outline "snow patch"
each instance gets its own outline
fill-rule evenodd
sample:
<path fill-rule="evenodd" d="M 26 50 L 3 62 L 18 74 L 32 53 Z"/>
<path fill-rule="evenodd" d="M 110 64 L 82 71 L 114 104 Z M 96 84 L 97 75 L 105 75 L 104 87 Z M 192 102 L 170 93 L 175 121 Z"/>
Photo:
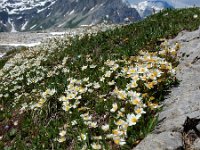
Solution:
<path fill-rule="evenodd" d="M 75 12 L 74 8 L 69 14 L 70 15 L 74 13 Z"/>
<path fill-rule="evenodd" d="M 61 26 L 65 25 L 65 22 L 61 24 L 56 27 L 63 27 Z"/>
<path fill-rule="evenodd" d="M 89 10 L 92 11 L 98 7 L 98 5 L 94 6 L 94 7 Z"/>
<path fill-rule="evenodd" d="M 46 8 L 42 8 L 44 9 L 37 10 L 37 13 L 39 13 L 45 10 L 46 10 Z"/>
<path fill-rule="evenodd" d="M 24 18 L 21 16 L 16 19 L 18 20 Z"/>
<path fill-rule="evenodd" d="M 51 32 L 48 34 L 55 36 L 59 35 L 63 35 L 67 33 L 65 32 Z"/>
<path fill-rule="evenodd" d="M 33 47 L 41 44 L 41 42 L 36 42 L 38 43 L 28 43 L 30 44 L 24 43 L 19 43 L 5 44 L 0 44 L 0 46 L 10 46 L 17 47 L 22 46 L 29 47 Z"/>
<path fill-rule="evenodd" d="M 83 10 L 84 12 L 86 9 L 86 7 L 84 7 Z"/>
<path fill-rule="evenodd" d="M 89 10 L 91 11 L 95 9 L 96 8 L 94 7 Z"/>
<path fill-rule="evenodd" d="M 49 17 L 51 15 L 51 11 L 50 13 L 45 17 Z"/>
<path fill-rule="evenodd" d="M 162 10 L 168 8 L 173 8 L 173 6 L 172 6 L 168 3 L 166 1 L 158 0 L 146 0 L 148 1 L 144 1 L 139 3 L 135 5 L 132 4 L 131 7 L 136 9 L 142 18 L 143 17 L 144 17 L 148 15 L 152 15 L 150 14 L 144 14 L 147 12 L 157 13 Z"/>
<path fill-rule="evenodd" d="M 22 31 L 25 30 L 26 27 L 28 23 L 28 21 L 27 21 L 22 25 L 21 29 Z"/>
<path fill-rule="evenodd" d="M 10 20 L 12 19 L 8 18 L 8 22 L 11 26 L 11 32 L 17 32 L 17 29 L 16 31 L 14 23 Z"/>
<path fill-rule="evenodd" d="M 36 24 L 31 27 L 29 28 L 32 29 L 38 25 Z"/>

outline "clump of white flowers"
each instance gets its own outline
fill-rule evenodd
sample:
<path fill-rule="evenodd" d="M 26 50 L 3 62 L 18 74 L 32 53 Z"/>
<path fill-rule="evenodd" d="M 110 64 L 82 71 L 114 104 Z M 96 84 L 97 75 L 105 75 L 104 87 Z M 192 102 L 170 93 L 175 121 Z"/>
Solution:
<path fill-rule="evenodd" d="M 138 125 L 140 121 L 144 120 L 144 115 L 147 115 L 159 107 L 158 100 L 156 96 L 155 91 L 160 89 L 174 81 L 175 69 L 170 59 L 175 61 L 176 55 L 180 45 L 177 43 L 174 48 L 169 48 L 166 42 L 161 45 L 161 51 L 157 52 L 152 52 L 140 51 L 139 55 L 114 60 L 108 59 L 100 65 L 95 63 L 91 55 L 80 55 L 74 59 L 72 56 L 65 56 L 62 60 L 52 67 L 45 65 L 46 61 L 54 54 L 53 47 L 56 47 L 53 43 L 51 47 L 43 47 L 43 51 L 37 49 L 28 50 L 17 54 L 7 62 L 5 66 L 0 71 L 0 99 L 6 99 L 12 96 L 14 105 L 22 101 L 21 110 L 30 109 L 34 111 L 50 109 L 54 102 L 58 110 L 62 112 L 63 117 L 68 119 L 68 126 L 58 134 L 57 141 L 61 143 L 65 142 L 68 135 L 68 131 L 78 131 L 77 140 L 83 149 L 105 149 L 104 143 L 112 141 L 116 145 L 122 146 L 126 144 L 129 138 L 128 134 Z M 85 62 L 76 66 L 75 65 L 79 60 Z M 24 101 L 25 98 L 28 102 Z"/>

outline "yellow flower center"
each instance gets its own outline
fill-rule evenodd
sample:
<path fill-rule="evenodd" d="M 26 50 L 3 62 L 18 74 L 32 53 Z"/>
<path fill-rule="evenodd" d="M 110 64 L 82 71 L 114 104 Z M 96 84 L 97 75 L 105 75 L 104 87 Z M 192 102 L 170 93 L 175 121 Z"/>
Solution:
<path fill-rule="evenodd" d="M 116 135 L 120 134 L 119 133 L 118 130 L 113 130 L 113 134 Z"/>
<path fill-rule="evenodd" d="M 136 99 L 133 100 L 133 104 L 135 105 L 139 104 L 140 100 L 136 98 Z"/>
<path fill-rule="evenodd" d="M 141 109 L 137 109 L 135 112 L 138 114 L 139 114 L 143 111 Z"/>
<path fill-rule="evenodd" d="M 132 123 L 136 123 L 137 122 L 137 118 L 135 117 L 134 116 L 131 120 Z"/>
<path fill-rule="evenodd" d="M 119 139 L 115 139 L 114 142 L 115 144 L 119 145 L 120 141 Z"/>

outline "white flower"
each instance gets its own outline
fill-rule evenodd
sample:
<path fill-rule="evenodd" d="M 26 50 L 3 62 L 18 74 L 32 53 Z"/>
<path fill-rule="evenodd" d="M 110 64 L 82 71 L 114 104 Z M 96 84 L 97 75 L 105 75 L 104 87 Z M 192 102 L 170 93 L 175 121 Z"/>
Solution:
<path fill-rule="evenodd" d="M 76 120 L 72 120 L 74 121 L 71 121 L 72 126 L 74 126 L 78 124 Z"/>
<path fill-rule="evenodd" d="M 132 98 L 130 101 L 130 103 L 134 105 L 138 105 L 141 104 L 141 98 L 139 97 L 134 97 L 136 98 Z"/>
<path fill-rule="evenodd" d="M 113 134 L 108 134 L 107 133 L 106 138 L 109 139 L 113 138 Z"/>
<path fill-rule="evenodd" d="M 102 140 L 102 136 L 93 136 L 92 139 L 97 140 Z"/>
<path fill-rule="evenodd" d="M 90 65 L 91 70 L 92 69 L 96 68 L 97 65 Z"/>
<path fill-rule="evenodd" d="M 84 121 L 87 121 L 92 119 L 92 115 L 91 117 L 88 112 L 84 114 L 82 114 L 80 115 Z"/>
<path fill-rule="evenodd" d="M 114 64 L 111 69 L 111 70 L 116 71 L 119 67 L 119 65 L 118 64 Z"/>
<path fill-rule="evenodd" d="M 6 98 L 10 95 L 7 93 L 3 96 Z"/>
<path fill-rule="evenodd" d="M 69 73 L 71 71 L 69 69 L 65 68 L 63 68 L 63 72 L 65 73 Z"/>
<path fill-rule="evenodd" d="M 127 97 L 127 95 L 125 91 L 121 90 L 120 91 L 119 90 L 117 94 L 116 92 L 118 98 L 122 100 L 125 100 Z"/>
<path fill-rule="evenodd" d="M 93 149 L 97 150 L 102 148 L 102 146 L 101 145 L 96 143 L 92 143 L 91 145 Z"/>
<path fill-rule="evenodd" d="M 112 133 L 114 137 L 120 136 L 124 133 L 118 128 L 113 130 L 112 129 Z"/>
<path fill-rule="evenodd" d="M 138 85 L 136 81 L 132 80 L 130 84 L 129 83 L 130 88 L 136 88 Z"/>
<path fill-rule="evenodd" d="M 51 89 L 49 93 L 50 96 L 51 94 L 51 96 L 55 94 L 56 92 L 56 90 L 55 89 Z"/>
<path fill-rule="evenodd" d="M 109 129 L 109 125 L 107 123 L 106 125 L 102 125 L 102 127 L 101 127 L 104 132 L 108 131 Z"/>
<path fill-rule="evenodd" d="M 58 139 L 56 140 L 61 143 L 65 141 L 66 141 L 66 137 L 62 136 Z"/>
<path fill-rule="evenodd" d="M 105 81 L 105 78 L 104 77 L 100 77 L 100 81 L 103 82 Z"/>
<path fill-rule="evenodd" d="M 93 128 L 97 128 L 98 127 L 97 122 L 90 122 L 90 127 Z"/>
<path fill-rule="evenodd" d="M 13 123 L 15 127 L 16 126 L 18 125 L 18 121 L 16 121 Z"/>
<path fill-rule="evenodd" d="M 88 82 L 89 81 L 89 77 L 83 79 L 84 82 Z"/>
<path fill-rule="evenodd" d="M 99 89 L 100 88 L 100 84 L 97 82 L 92 85 L 94 85 L 94 89 Z"/>
<path fill-rule="evenodd" d="M 91 93 L 95 90 L 92 89 L 88 89 L 88 92 Z"/>
<path fill-rule="evenodd" d="M 146 67 L 141 66 L 140 68 L 139 66 L 138 73 L 147 73 L 148 72 L 148 68 L 145 66 Z"/>
<path fill-rule="evenodd" d="M 44 98 L 49 95 L 51 96 L 55 94 L 56 92 L 56 90 L 54 89 L 47 89 L 46 91 L 42 93 L 42 95 Z"/>
<path fill-rule="evenodd" d="M 104 64 L 106 64 L 106 65 L 111 67 L 112 66 L 115 64 L 115 61 L 111 60 L 107 60 Z"/>
<path fill-rule="evenodd" d="M 91 58 L 87 58 L 86 61 L 88 62 L 92 62 L 92 59 Z"/>
<path fill-rule="evenodd" d="M 81 150 L 87 150 L 87 144 L 85 144 L 82 148 Z"/>
<path fill-rule="evenodd" d="M 105 76 L 106 77 L 110 77 L 112 73 L 111 71 L 106 71 Z"/>
<path fill-rule="evenodd" d="M 196 14 L 194 15 L 193 16 L 194 19 L 198 18 L 198 15 Z"/>
<path fill-rule="evenodd" d="M 66 132 L 67 131 L 63 130 L 58 134 L 61 136 L 65 136 L 66 134 Z"/>
<path fill-rule="evenodd" d="M 77 94 L 78 93 L 68 93 L 67 98 L 68 99 L 70 100 L 75 98 Z"/>
<path fill-rule="evenodd" d="M 68 59 L 68 57 L 64 57 L 62 63 L 62 65 L 65 65 Z"/>
<path fill-rule="evenodd" d="M 127 74 L 131 75 L 129 74 L 135 74 L 137 70 L 136 68 L 130 67 L 128 71 L 127 70 Z"/>
<path fill-rule="evenodd" d="M 116 122 L 114 123 L 118 126 L 121 126 L 125 124 L 126 122 L 124 120 L 120 119 Z"/>
<path fill-rule="evenodd" d="M 128 97 L 129 96 L 133 98 L 142 96 L 141 95 L 141 93 L 138 93 L 134 91 L 129 91 L 128 93 Z"/>
<path fill-rule="evenodd" d="M 36 107 L 40 107 L 39 108 L 43 106 L 43 105 L 46 101 L 46 100 L 42 98 L 43 99 L 40 99 L 38 103 L 37 102 Z"/>
<path fill-rule="evenodd" d="M 81 70 L 83 71 L 83 70 L 87 69 L 88 66 L 82 66 Z"/>
<path fill-rule="evenodd" d="M 82 138 L 80 139 L 85 141 L 87 138 L 86 134 L 81 133 L 80 137 Z"/>
<path fill-rule="evenodd" d="M 63 108 L 62 106 L 63 110 L 68 111 L 69 111 L 72 106 L 70 105 L 68 101 L 67 102 L 63 102 Z"/>
<path fill-rule="evenodd" d="M 137 122 L 140 117 L 140 115 L 130 114 L 128 114 L 127 117 L 127 121 L 129 126 L 137 125 L 136 124 Z"/>
<path fill-rule="evenodd" d="M 61 96 L 59 99 L 59 101 L 67 101 L 67 97 L 65 96 Z"/>
<path fill-rule="evenodd" d="M 108 82 L 108 85 L 112 86 L 113 85 L 116 83 L 113 79 L 111 82 Z"/>
<path fill-rule="evenodd" d="M 113 138 L 115 144 L 120 145 L 122 146 L 126 144 L 125 139 L 121 138 L 117 136 Z"/>
<path fill-rule="evenodd" d="M 135 108 L 135 112 L 138 116 L 142 116 L 141 115 L 146 113 L 143 108 Z"/>
<path fill-rule="evenodd" d="M 118 107 L 117 103 L 113 103 L 115 104 L 112 104 L 112 109 L 109 111 L 114 112 L 118 109 Z"/>

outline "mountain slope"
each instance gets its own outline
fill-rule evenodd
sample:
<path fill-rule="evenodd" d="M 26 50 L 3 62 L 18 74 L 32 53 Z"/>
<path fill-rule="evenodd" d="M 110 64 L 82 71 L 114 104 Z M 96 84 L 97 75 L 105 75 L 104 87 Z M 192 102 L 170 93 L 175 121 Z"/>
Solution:
<path fill-rule="evenodd" d="M 9 0 L 5 0 L 0 2 L 0 31 L 9 31 L 13 32 L 18 31 L 26 31 L 33 30 L 46 29 L 56 27 L 60 28 L 75 27 L 86 24 L 87 25 L 96 24 L 106 20 L 107 22 L 114 23 L 124 23 L 129 17 L 129 21 L 135 21 L 140 19 L 138 12 L 133 8 L 129 7 L 126 1 L 122 0 L 62 0 L 56 0 L 52 1 L 48 0 L 33 0 L 29 1 L 19 0 L 15 1 Z"/>

